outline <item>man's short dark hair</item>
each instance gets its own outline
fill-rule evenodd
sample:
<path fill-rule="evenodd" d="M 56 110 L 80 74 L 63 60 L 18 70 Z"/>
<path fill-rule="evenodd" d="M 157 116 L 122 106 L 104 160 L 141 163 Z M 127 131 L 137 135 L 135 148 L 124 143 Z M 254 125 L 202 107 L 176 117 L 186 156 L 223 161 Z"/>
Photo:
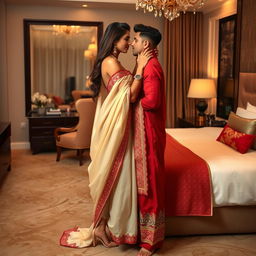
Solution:
<path fill-rule="evenodd" d="M 162 38 L 161 34 L 158 29 L 154 28 L 150 26 L 148 26 L 141 24 L 137 24 L 134 26 L 134 30 L 137 34 L 137 32 L 140 32 L 140 36 L 148 38 L 152 43 L 154 48 L 155 47 L 160 43 L 160 42 Z"/>

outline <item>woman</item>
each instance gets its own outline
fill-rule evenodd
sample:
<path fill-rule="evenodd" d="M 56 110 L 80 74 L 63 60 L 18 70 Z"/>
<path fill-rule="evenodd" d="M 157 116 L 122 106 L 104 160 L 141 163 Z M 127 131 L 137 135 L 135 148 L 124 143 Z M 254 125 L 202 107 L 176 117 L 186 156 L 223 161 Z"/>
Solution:
<path fill-rule="evenodd" d="M 105 246 L 110 247 L 125 243 L 134 245 L 137 241 L 138 228 L 137 211 L 137 191 L 134 154 L 133 145 L 133 137 L 131 123 L 131 102 L 135 101 L 141 89 L 141 77 L 145 66 L 152 55 L 151 51 L 147 50 L 138 56 L 135 69 L 136 79 L 133 80 L 131 73 L 124 68 L 118 60 L 119 53 L 127 53 L 129 47 L 130 31 L 129 24 L 114 22 L 108 26 L 106 30 L 100 45 L 98 55 L 91 75 L 92 89 L 98 97 L 90 150 L 91 158 L 91 163 L 88 168 L 90 192 L 94 203 L 93 216 L 93 222 L 90 228 L 77 228 L 65 231 L 61 239 L 61 245 L 80 248 L 95 245 L 99 242 Z"/>

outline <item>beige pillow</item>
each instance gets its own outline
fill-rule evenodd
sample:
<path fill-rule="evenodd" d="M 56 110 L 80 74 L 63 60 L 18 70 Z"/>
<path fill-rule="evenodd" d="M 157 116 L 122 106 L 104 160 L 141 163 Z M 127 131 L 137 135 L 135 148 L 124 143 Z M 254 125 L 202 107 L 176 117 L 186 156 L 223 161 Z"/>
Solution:
<path fill-rule="evenodd" d="M 243 133 L 256 135 L 256 119 L 250 119 L 241 117 L 232 112 L 231 112 L 228 119 L 228 125 L 232 128 L 238 131 Z M 256 138 L 254 141 L 253 148 L 256 149 Z"/>
<path fill-rule="evenodd" d="M 247 101 L 247 106 L 246 110 L 256 113 L 256 106 L 253 105 L 248 102 Z"/>
<path fill-rule="evenodd" d="M 236 116 L 237 115 L 243 118 L 252 119 L 256 119 L 256 112 L 252 112 L 242 108 L 238 107 L 236 112 Z"/>

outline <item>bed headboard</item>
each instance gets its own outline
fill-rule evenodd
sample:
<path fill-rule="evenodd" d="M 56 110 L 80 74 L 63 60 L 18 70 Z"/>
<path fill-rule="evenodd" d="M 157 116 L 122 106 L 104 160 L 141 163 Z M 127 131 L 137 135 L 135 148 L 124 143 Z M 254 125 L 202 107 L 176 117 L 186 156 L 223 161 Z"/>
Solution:
<path fill-rule="evenodd" d="M 256 73 L 240 73 L 239 80 L 239 87 L 238 106 L 244 108 L 246 108 L 247 102 L 251 103 L 252 105 L 256 106 Z"/>

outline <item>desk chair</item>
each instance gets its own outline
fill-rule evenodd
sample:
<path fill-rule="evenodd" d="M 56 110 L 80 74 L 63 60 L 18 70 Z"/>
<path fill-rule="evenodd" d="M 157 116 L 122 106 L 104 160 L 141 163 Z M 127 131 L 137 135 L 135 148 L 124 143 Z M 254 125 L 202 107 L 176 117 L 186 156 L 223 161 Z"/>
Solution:
<path fill-rule="evenodd" d="M 57 156 L 56 161 L 60 161 L 61 152 L 62 148 L 66 148 L 73 149 L 77 150 L 77 154 L 79 158 L 80 166 L 83 164 L 82 159 L 84 150 L 89 148 L 90 146 L 92 130 L 95 112 L 96 104 L 92 98 L 81 99 L 77 100 L 75 104 L 77 112 L 79 113 L 79 120 L 78 124 L 74 127 L 68 128 L 61 127 L 55 129 L 54 134 L 56 140 Z"/>

